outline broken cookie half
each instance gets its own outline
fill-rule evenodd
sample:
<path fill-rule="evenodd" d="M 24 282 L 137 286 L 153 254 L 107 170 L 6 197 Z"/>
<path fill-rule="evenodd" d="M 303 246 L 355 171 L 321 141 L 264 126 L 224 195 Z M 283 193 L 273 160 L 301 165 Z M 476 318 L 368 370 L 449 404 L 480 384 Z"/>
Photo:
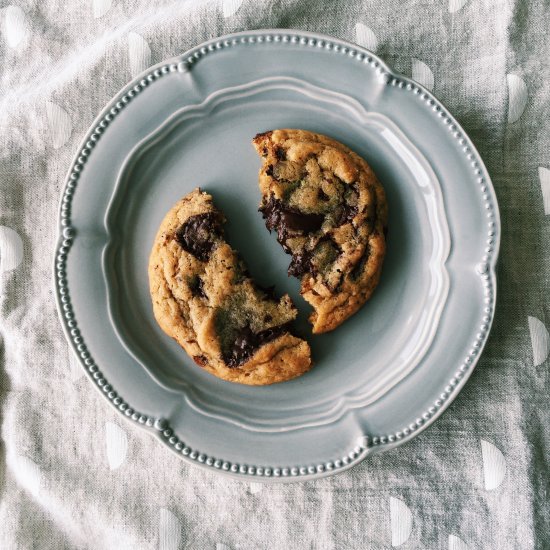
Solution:
<path fill-rule="evenodd" d="M 149 260 L 149 280 L 155 318 L 163 330 L 180 344 L 199 366 L 216 376 L 229 381 L 252 385 L 264 385 L 291 379 L 304 373 L 311 368 L 310 347 L 306 341 L 292 334 L 291 324 L 298 314 L 288 294 L 277 299 L 270 290 L 261 288 L 251 279 L 242 260 L 224 239 L 223 229 L 224 217 L 216 208 L 210 195 L 196 189 L 175 204 L 162 221 Z"/>
<path fill-rule="evenodd" d="M 259 176 L 259 184 L 262 196 L 260 207 L 268 230 L 277 232 L 277 239 L 285 251 L 293 257 L 287 273 L 301 279 L 301 295 L 315 308 L 310 317 L 314 334 L 332 330 L 357 311 L 371 296 L 379 281 L 386 247 L 387 206 L 384 190 L 367 162 L 344 145 L 324 135 L 297 129 L 279 129 L 259 134 L 253 139 L 253 144 L 263 161 Z"/>

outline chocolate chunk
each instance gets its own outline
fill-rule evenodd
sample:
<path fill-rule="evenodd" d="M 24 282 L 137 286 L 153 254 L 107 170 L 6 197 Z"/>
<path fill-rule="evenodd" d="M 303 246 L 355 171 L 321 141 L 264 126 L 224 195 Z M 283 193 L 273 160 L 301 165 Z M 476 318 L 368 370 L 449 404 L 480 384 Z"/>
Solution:
<path fill-rule="evenodd" d="M 208 365 L 208 361 L 206 357 L 204 355 L 201 355 L 197 356 L 193 356 L 193 359 L 196 364 L 202 367 L 204 367 Z"/>
<path fill-rule="evenodd" d="M 273 177 L 273 165 L 269 165 L 266 170 L 265 172 L 267 176 Z"/>
<path fill-rule="evenodd" d="M 348 184 L 344 194 L 344 200 L 337 211 L 335 219 L 336 226 L 339 226 L 350 223 L 359 211 L 357 204 L 359 197 L 359 192 L 357 183 Z M 342 185 L 347 185 L 343 181 Z"/>
<path fill-rule="evenodd" d="M 210 254 L 222 232 L 220 215 L 214 211 L 190 217 L 176 232 L 175 236 L 176 240 L 181 247 L 201 261 L 205 262 L 209 259 Z"/>
<path fill-rule="evenodd" d="M 202 279 L 197 275 L 193 276 L 195 277 L 190 278 L 188 282 L 188 286 L 193 296 L 195 297 L 208 298 L 204 291 Z"/>
<path fill-rule="evenodd" d="M 277 202 L 272 195 L 269 200 L 264 204 L 261 205 L 259 209 L 265 221 L 265 225 L 270 232 L 277 227 L 279 219 L 279 214 L 276 205 Z"/>
<path fill-rule="evenodd" d="M 302 277 L 305 273 L 312 272 L 311 257 L 309 253 L 304 250 L 300 253 L 293 255 L 291 262 L 288 269 L 288 275 L 293 276 L 298 278 Z"/>
<path fill-rule="evenodd" d="M 352 206 L 348 204 L 345 204 L 341 206 L 338 214 L 335 221 L 337 226 L 340 226 L 351 222 L 358 212 L 357 206 Z"/>
<path fill-rule="evenodd" d="M 319 200 L 326 202 L 330 200 L 330 197 L 321 189 L 319 189 L 318 192 L 318 196 Z"/>
<path fill-rule="evenodd" d="M 272 196 L 260 209 L 265 220 L 266 226 L 269 231 L 276 229 L 279 243 L 282 245 L 285 252 L 291 254 L 292 250 L 285 244 L 290 234 L 308 234 L 320 230 L 324 220 L 324 214 L 312 214 L 304 213 L 287 206 L 281 201 Z M 304 274 L 312 271 L 311 257 L 308 252 L 303 251 L 300 253 L 294 254 L 288 270 L 290 276 L 300 277 Z"/>
<path fill-rule="evenodd" d="M 289 323 L 266 329 L 255 334 L 248 324 L 237 332 L 232 348 L 223 357 L 226 364 L 229 368 L 234 368 L 238 367 L 250 359 L 258 348 L 270 341 L 274 340 L 285 333 L 289 332 Z"/>
<path fill-rule="evenodd" d="M 266 226 L 270 231 L 276 229 L 279 234 L 286 234 L 287 230 L 308 234 L 309 233 L 320 230 L 324 219 L 324 214 L 312 214 L 304 213 L 283 204 L 283 202 L 271 196 L 268 202 L 263 206 L 260 209 L 265 220 Z M 278 240 L 287 240 L 281 238 Z"/>
<path fill-rule="evenodd" d="M 282 224 L 289 229 L 293 231 L 296 231 L 308 234 L 320 230 L 324 219 L 324 214 L 308 214 L 289 209 L 280 211 L 280 219 Z"/>
<path fill-rule="evenodd" d="M 276 157 L 280 160 L 286 160 L 286 154 L 283 148 L 278 146 L 275 149 L 275 153 Z"/>

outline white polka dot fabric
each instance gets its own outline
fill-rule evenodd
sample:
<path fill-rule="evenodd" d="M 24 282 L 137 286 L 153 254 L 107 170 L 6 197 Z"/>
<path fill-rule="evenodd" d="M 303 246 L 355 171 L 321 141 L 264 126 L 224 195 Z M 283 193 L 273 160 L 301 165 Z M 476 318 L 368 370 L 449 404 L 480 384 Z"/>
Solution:
<path fill-rule="evenodd" d="M 550 32 L 550 4 L 542 0 L 447 0 L 439 2 L 388 0 L 213 0 L 209 1 L 87 0 L 81 2 L 9 0 L 0 5 L 0 391 L 0 548 L 213 550 L 260 549 L 281 550 L 384 549 L 550 549 L 548 491 L 550 324 Z M 292 485 L 269 485 L 225 479 L 187 465 L 112 410 L 90 384 L 65 341 L 54 306 L 52 276 L 57 213 L 62 182 L 78 143 L 98 112 L 127 81 L 147 67 L 207 39 L 230 32 L 263 27 L 313 30 L 350 40 L 374 51 L 392 66 L 435 93 L 463 125 L 481 153 L 496 187 L 503 224 L 497 312 L 491 339 L 470 381 L 444 416 L 412 442 L 335 477 Z"/>
<path fill-rule="evenodd" d="M 412 58 L 412 78 L 422 85 L 430 91 L 433 91 L 434 87 L 434 76 L 431 70 L 426 63 L 418 59 Z"/>

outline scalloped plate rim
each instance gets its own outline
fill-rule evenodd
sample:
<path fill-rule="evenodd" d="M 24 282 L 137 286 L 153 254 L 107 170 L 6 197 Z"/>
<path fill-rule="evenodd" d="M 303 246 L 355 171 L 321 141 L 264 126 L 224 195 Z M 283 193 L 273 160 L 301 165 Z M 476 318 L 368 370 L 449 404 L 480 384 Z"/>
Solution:
<path fill-rule="evenodd" d="M 106 398 L 110 405 L 121 415 L 132 421 L 107 397 L 86 366 L 77 349 L 62 311 L 63 305 L 59 288 L 56 263 L 59 251 L 67 237 L 63 234 L 66 228 L 62 223 L 62 207 L 70 179 L 82 150 L 86 145 L 98 124 L 126 92 L 130 90 L 149 73 L 171 63 L 178 63 L 194 54 L 204 47 L 229 38 L 273 34 L 292 35 L 324 40 L 353 49 L 375 60 L 390 76 L 415 85 L 439 105 L 446 107 L 433 93 L 409 77 L 400 74 L 394 71 L 376 54 L 357 44 L 325 34 L 299 30 L 270 28 L 238 32 L 220 36 L 206 41 L 177 56 L 162 61 L 148 68 L 131 80 L 117 92 L 93 120 L 78 146 L 67 171 L 59 202 L 57 220 L 58 235 L 55 244 L 52 265 L 52 281 L 59 320 L 66 338 L 95 389 Z M 323 478 L 343 472 L 360 463 L 368 456 L 392 449 L 409 441 L 429 427 L 444 413 L 466 383 L 474 370 L 485 347 L 494 321 L 495 309 L 493 304 L 487 325 L 487 332 L 471 365 L 453 388 L 450 395 L 432 415 L 412 432 L 398 440 L 368 447 L 348 463 L 331 470 L 285 477 L 267 477 L 245 473 L 222 470 L 190 458 L 177 450 L 161 434 L 158 428 L 140 424 L 134 421 L 133 423 L 159 439 L 163 444 L 188 464 L 200 467 L 211 472 L 216 471 L 225 476 L 263 483 L 291 483 Z M 466 132 L 448 109 L 447 114 L 477 157 L 478 162 L 485 173 L 489 190 L 493 195 L 492 206 L 494 210 L 494 238 L 493 253 L 486 264 L 488 277 L 492 284 L 495 304 L 498 296 L 496 269 L 498 262 L 501 240 L 501 222 L 497 197 L 488 172 L 479 153 Z"/>

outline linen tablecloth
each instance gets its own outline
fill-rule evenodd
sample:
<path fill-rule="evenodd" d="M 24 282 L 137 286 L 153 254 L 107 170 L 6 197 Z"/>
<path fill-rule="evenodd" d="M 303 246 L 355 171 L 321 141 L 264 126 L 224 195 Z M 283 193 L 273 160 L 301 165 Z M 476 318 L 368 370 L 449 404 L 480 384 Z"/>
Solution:
<path fill-rule="evenodd" d="M 147 0 L 9 0 L 0 3 L 0 549 L 8 549 L 319 549 L 517 549 L 550 549 L 548 454 L 550 450 L 549 378 L 550 264 L 550 2 L 530 0 L 270 0 L 155 1 Z M 271 27 L 306 29 L 357 42 L 376 52 L 392 67 L 431 88 L 467 130 L 486 163 L 497 191 L 503 224 L 497 314 L 488 346 L 470 381 L 443 417 L 413 441 L 334 477 L 306 483 L 269 486 L 226 479 L 185 464 L 142 431 L 124 421 L 91 386 L 64 339 L 54 306 L 52 275 L 58 202 L 65 174 L 80 139 L 104 104 L 134 75 L 209 38 L 235 31 Z"/>

